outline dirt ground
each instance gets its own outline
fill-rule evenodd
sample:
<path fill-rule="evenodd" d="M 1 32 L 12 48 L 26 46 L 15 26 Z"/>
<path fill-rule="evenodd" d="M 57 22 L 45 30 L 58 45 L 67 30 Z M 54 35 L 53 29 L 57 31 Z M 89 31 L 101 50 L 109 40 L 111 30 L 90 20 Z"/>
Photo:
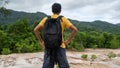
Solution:
<path fill-rule="evenodd" d="M 68 61 L 70 65 L 70 68 L 120 68 L 120 49 L 85 49 L 85 51 L 83 52 L 67 51 L 67 55 Z M 16 54 L 4 55 L 0 55 L 0 68 L 41 68 L 43 63 L 43 57 L 44 53 L 43 52 L 39 52 L 37 53 L 28 53 Z M 115 58 L 109 59 L 107 55 L 109 54 L 107 53 L 109 53 L 112 52 L 116 54 L 117 56 Z M 82 58 L 81 59 L 81 55 L 84 55 L 82 54 L 87 54 L 88 56 L 88 58 L 86 60 Z M 90 57 L 92 56 L 90 55 L 96 55 L 97 57 L 93 62 Z"/>

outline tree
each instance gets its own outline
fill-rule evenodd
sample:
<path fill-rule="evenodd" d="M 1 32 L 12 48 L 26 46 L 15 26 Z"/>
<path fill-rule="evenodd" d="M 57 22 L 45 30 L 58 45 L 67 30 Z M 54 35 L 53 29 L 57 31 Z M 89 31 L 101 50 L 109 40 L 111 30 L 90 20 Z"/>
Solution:
<path fill-rule="evenodd" d="M 76 43 L 77 41 L 79 45 L 82 45 L 86 47 L 87 42 L 86 39 L 87 35 L 86 32 L 77 32 L 77 33 L 74 39 L 75 39 Z"/>
<path fill-rule="evenodd" d="M 118 42 L 120 48 L 120 34 L 116 36 L 116 40 L 118 40 L 119 44 Z"/>
<path fill-rule="evenodd" d="M 101 32 L 98 38 L 99 42 L 98 40 L 98 48 L 104 48 L 105 46 L 104 45 L 104 41 L 105 39 L 102 33 Z"/>
<path fill-rule="evenodd" d="M 13 34 L 16 35 L 22 35 L 23 33 L 23 35 L 27 33 L 29 33 L 29 31 L 31 31 L 30 25 L 29 24 L 29 20 L 27 19 L 21 19 L 23 20 L 19 20 L 15 23 L 10 26 L 8 32 Z"/>
<path fill-rule="evenodd" d="M 110 48 L 111 43 L 110 45 L 110 43 L 113 38 L 114 38 L 113 34 L 103 32 L 105 33 L 103 33 L 104 39 L 104 44 L 105 48 Z"/>
<path fill-rule="evenodd" d="M 37 41 L 35 36 L 34 35 L 32 28 L 29 23 L 29 20 L 25 18 L 21 20 L 19 20 L 15 23 L 10 26 L 8 30 L 9 35 L 10 39 L 11 44 L 10 42 L 10 44 L 12 47 L 13 52 L 21 53 L 22 51 L 22 53 L 29 52 L 41 51 L 42 49 L 40 46 L 39 42 Z"/>
<path fill-rule="evenodd" d="M 9 3 L 9 0 L 0 0 L 0 15 L 6 16 L 10 14 L 10 11 L 5 8 L 4 6 Z"/>
<path fill-rule="evenodd" d="M 0 30 L 0 54 L 4 47 L 5 48 L 9 48 L 10 46 L 9 38 L 7 37 L 7 33 L 3 32 L 5 31 Z"/>
<path fill-rule="evenodd" d="M 119 42 L 115 37 L 112 41 L 111 39 L 110 45 L 111 43 L 110 48 L 117 49 L 115 48 L 120 48 L 119 43 Z"/>

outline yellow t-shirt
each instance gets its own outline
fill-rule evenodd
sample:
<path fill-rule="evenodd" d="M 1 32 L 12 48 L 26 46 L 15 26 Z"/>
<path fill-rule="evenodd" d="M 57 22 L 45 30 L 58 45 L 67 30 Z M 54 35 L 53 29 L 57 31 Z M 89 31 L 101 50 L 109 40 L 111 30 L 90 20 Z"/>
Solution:
<path fill-rule="evenodd" d="M 63 17 L 62 18 L 61 24 L 62 30 L 62 42 L 61 46 L 62 48 L 66 48 L 66 45 L 64 43 L 64 39 L 63 35 L 65 28 L 69 28 L 72 24 L 67 18 Z M 44 27 L 44 23 L 46 22 L 47 17 L 46 17 L 44 18 L 43 18 L 41 22 L 38 24 L 42 27 Z M 60 15 L 54 14 L 50 16 L 52 17 L 50 18 L 56 18 Z"/>

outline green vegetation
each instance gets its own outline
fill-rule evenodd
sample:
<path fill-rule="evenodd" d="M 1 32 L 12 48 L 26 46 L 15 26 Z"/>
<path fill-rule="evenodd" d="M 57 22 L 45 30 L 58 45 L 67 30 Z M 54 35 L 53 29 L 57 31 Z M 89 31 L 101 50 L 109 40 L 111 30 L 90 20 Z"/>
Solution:
<path fill-rule="evenodd" d="M 109 56 L 107 57 L 111 59 L 116 57 L 116 54 L 113 52 L 109 52 L 107 56 Z"/>
<path fill-rule="evenodd" d="M 3 48 L 2 53 L 2 54 L 6 55 L 11 53 L 10 49 L 8 48 Z"/>
<path fill-rule="evenodd" d="M 29 23 L 28 19 L 24 19 L 16 21 L 16 23 L 7 25 L 2 25 L 0 28 L 1 28 L 0 31 L 0 53 L 2 54 L 6 53 L 4 54 L 8 53 L 6 52 L 7 50 L 9 54 L 9 51 L 13 53 L 22 53 L 31 52 L 35 52 L 42 51 L 42 48 L 41 48 L 39 43 L 36 38 L 33 32 L 33 27 L 29 25 Z M 5 48 L 10 48 L 8 49 L 3 49 Z"/>
<path fill-rule="evenodd" d="M 34 28 L 39 22 L 42 18 L 46 16 L 45 14 L 39 12 L 35 14 L 30 13 L 20 12 L 12 11 L 12 13 L 6 17 L 6 18 L 0 15 L 0 54 L 18 53 L 34 52 L 43 51 L 43 50 L 40 45 L 38 41 L 33 32 Z M 117 25 L 110 24 L 106 22 L 99 21 L 89 22 L 81 22 L 73 20 L 69 20 L 78 28 L 78 31 L 74 39 L 68 44 L 67 49 L 70 49 L 76 51 L 84 51 L 85 48 L 114 48 L 112 49 L 120 48 L 120 27 L 116 26 Z M 70 34 L 70 30 L 66 30 L 65 34 L 64 32 L 65 38 L 66 40 Z"/>
<path fill-rule="evenodd" d="M 24 18 L 30 19 L 29 20 L 30 23 L 29 24 L 33 25 L 35 21 L 38 21 L 39 19 L 39 21 L 44 17 L 47 15 L 41 12 L 33 13 L 19 12 L 11 10 L 7 10 L 5 11 L 5 9 L 6 8 L 1 8 L 1 9 L 0 12 L 1 10 L 0 14 L 0 24 L 12 24 L 16 22 L 18 20 L 20 20 Z M 6 15 L 8 16 L 3 16 Z M 3 11 L 2 9 L 3 9 L 4 9 Z M 4 12 L 4 13 L 3 14 L 3 12 Z"/>
<path fill-rule="evenodd" d="M 79 30 L 83 32 L 83 31 L 88 32 L 94 31 L 99 32 L 107 32 L 115 34 L 120 34 L 120 27 L 118 26 L 119 24 L 114 25 L 116 24 L 111 24 L 107 22 L 98 20 L 91 22 L 87 22 L 83 21 L 71 20 L 70 18 L 70 20 Z M 33 13 L 20 12 L 11 10 L 9 10 L 10 14 L 9 15 L 6 13 L 7 17 L 4 17 L 1 13 L 0 16 L 0 24 L 12 24 L 18 20 L 20 20 L 24 18 L 30 19 L 29 20 L 30 23 L 28 24 L 34 25 L 35 20 L 36 21 L 39 21 L 44 17 L 47 15 L 41 12 Z M 7 12 L 8 11 L 4 11 L 2 12 Z"/>
<path fill-rule="evenodd" d="M 81 57 L 82 59 L 87 60 L 88 56 L 87 54 L 82 54 Z"/>
<path fill-rule="evenodd" d="M 93 61 L 98 57 L 95 55 L 91 55 L 92 62 Z"/>

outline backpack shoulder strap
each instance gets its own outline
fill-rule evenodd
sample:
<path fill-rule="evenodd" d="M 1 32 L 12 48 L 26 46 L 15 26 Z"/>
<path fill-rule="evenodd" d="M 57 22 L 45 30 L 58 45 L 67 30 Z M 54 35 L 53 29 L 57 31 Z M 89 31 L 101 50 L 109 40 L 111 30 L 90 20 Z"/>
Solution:
<path fill-rule="evenodd" d="M 63 21 L 62 18 L 64 16 L 61 15 L 57 18 L 62 21 Z"/>
<path fill-rule="evenodd" d="M 60 15 L 57 19 L 62 21 L 62 17 L 64 16 Z M 51 18 L 50 14 L 48 17 L 47 15 L 47 20 L 51 19 Z"/>
<path fill-rule="evenodd" d="M 51 16 L 45 16 L 47 17 L 46 22 L 50 20 L 51 18 Z"/>

